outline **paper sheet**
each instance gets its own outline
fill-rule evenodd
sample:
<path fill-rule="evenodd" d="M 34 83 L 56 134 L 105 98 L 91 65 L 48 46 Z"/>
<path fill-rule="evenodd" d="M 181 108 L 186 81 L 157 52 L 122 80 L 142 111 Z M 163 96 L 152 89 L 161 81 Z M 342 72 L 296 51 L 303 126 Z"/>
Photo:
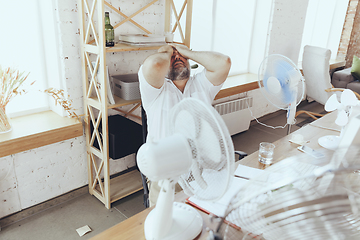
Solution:
<path fill-rule="evenodd" d="M 194 204 L 205 211 L 213 214 L 217 216 L 221 217 L 225 216 L 225 212 L 229 203 L 230 203 L 231 198 L 246 184 L 247 180 L 242 178 L 234 177 L 234 178 L 231 185 L 227 191 L 223 196 L 222 198 L 215 202 L 212 201 L 200 200 L 194 197 L 190 197 L 188 200 L 190 204 Z"/>
<path fill-rule="evenodd" d="M 194 197 L 190 197 L 188 200 L 189 203 L 194 205 L 202 210 L 215 215 L 221 217 L 225 216 L 225 213 L 228 206 L 232 197 L 248 182 L 247 178 L 248 179 L 252 178 L 262 173 L 263 170 L 253 168 L 242 165 L 239 165 L 236 170 L 234 174 L 235 175 L 233 179 L 232 183 L 227 191 L 222 198 L 215 202 L 211 201 L 200 200 Z"/>
<path fill-rule="evenodd" d="M 239 164 L 236 170 L 235 171 L 234 175 L 237 177 L 245 178 L 246 179 L 250 179 L 255 177 L 261 174 L 264 170 L 254 168 L 246 166 Z"/>
<path fill-rule="evenodd" d="M 76 230 L 80 237 L 86 234 L 87 233 L 92 231 L 90 227 L 87 225 L 86 225 L 82 227 L 77 229 Z"/>

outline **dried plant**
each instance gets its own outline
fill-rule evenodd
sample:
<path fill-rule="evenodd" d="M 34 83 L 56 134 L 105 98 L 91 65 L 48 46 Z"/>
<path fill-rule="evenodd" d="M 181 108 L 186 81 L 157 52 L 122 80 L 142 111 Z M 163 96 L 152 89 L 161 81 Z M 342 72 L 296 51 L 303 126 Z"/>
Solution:
<path fill-rule="evenodd" d="M 68 98 L 71 96 L 69 96 L 66 98 L 63 90 L 61 89 L 49 88 L 43 91 L 48 94 L 52 97 L 54 98 L 56 106 L 58 104 L 63 107 L 63 108 L 69 115 L 69 117 L 73 118 L 77 118 L 80 122 L 80 120 L 79 116 L 75 113 L 73 108 L 72 107 L 72 100 Z"/>
<path fill-rule="evenodd" d="M 4 71 L 0 65 L 0 133 L 7 132 L 11 130 L 11 125 L 7 116 L 5 112 L 6 106 L 10 101 L 13 98 L 17 95 L 26 93 L 25 89 L 20 89 L 20 87 L 28 77 L 29 73 L 25 76 L 23 71 L 21 73 L 17 70 L 13 69 L 9 67 L 4 69 Z M 32 85 L 34 83 L 34 82 L 30 84 Z"/>
<path fill-rule="evenodd" d="M 11 69 L 10 67 L 6 68 L 5 67 L 4 71 L 0 65 L 0 93 L 1 91 L 0 100 L 0 105 L 3 109 L 4 110 L 6 106 L 12 98 L 19 94 L 23 94 L 27 92 L 23 89 L 19 89 L 20 87 L 28 77 L 29 73 L 25 76 L 24 73 L 26 72 L 19 72 L 19 70 Z M 34 84 L 34 82 L 30 84 Z"/>

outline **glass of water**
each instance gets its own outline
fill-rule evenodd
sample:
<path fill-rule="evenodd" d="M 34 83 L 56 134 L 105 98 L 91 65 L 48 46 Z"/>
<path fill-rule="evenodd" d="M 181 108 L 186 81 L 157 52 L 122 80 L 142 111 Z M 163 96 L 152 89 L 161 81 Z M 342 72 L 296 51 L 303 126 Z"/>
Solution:
<path fill-rule="evenodd" d="M 271 164 L 273 161 L 273 155 L 275 147 L 275 145 L 271 143 L 265 142 L 261 142 L 259 148 L 259 162 L 263 164 Z"/>

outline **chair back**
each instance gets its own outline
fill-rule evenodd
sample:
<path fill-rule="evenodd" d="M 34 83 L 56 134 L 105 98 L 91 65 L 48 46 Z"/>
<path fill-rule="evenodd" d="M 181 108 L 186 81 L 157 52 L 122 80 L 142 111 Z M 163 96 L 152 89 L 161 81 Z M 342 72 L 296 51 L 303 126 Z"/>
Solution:
<path fill-rule="evenodd" d="M 312 99 L 324 105 L 330 96 L 331 94 L 325 91 L 325 89 L 332 88 L 331 82 L 329 61 L 330 62 L 331 51 L 328 49 L 312 46 L 306 45 L 304 48 L 302 64 L 303 74 L 305 79 L 306 89 L 306 93 L 307 97 Z"/>

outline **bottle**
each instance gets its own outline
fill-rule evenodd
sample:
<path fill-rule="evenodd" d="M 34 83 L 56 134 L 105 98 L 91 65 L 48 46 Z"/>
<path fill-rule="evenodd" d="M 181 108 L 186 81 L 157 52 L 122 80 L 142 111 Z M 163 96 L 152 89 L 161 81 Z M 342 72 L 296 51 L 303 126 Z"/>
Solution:
<path fill-rule="evenodd" d="M 113 47 L 114 45 L 114 29 L 110 22 L 109 12 L 105 12 L 105 36 L 106 46 L 109 47 Z"/>

